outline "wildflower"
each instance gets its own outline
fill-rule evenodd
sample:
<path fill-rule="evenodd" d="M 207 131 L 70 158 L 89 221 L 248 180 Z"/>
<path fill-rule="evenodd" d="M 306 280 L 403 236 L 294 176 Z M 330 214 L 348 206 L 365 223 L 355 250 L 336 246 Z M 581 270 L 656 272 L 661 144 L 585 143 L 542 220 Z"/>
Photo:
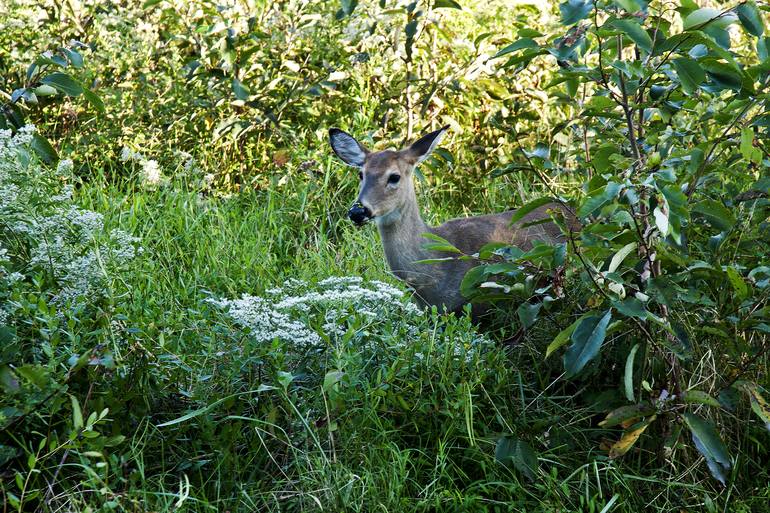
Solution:
<path fill-rule="evenodd" d="M 142 177 L 145 184 L 150 185 L 156 185 L 160 183 L 162 177 L 160 168 L 158 162 L 155 160 L 146 160 L 142 162 Z"/>
<path fill-rule="evenodd" d="M 66 176 L 70 175 L 73 169 L 74 165 L 72 159 L 63 159 L 58 162 L 57 167 L 57 174 L 62 176 Z"/>
<path fill-rule="evenodd" d="M 128 147 L 124 146 L 121 151 L 121 155 L 120 157 L 121 161 L 126 162 L 132 161 L 135 162 L 143 162 L 145 159 L 144 155 L 139 152 L 133 150 Z"/>
<path fill-rule="evenodd" d="M 54 172 L 42 166 L 38 161 L 19 158 L 23 154 L 30 155 L 28 148 L 36 129 L 29 124 L 15 134 L 0 129 L 0 236 L 11 235 L 15 244 L 24 246 L 19 253 L 24 272 L 10 272 L 0 266 L 0 276 L 11 286 L 26 279 L 25 273 L 48 272 L 57 284 L 49 289 L 53 302 L 63 308 L 74 303 L 89 303 L 104 296 L 109 274 L 119 269 L 141 252 L 138 239 L 120 230 L 106 232 L 103 214 L 72 205 L 74 186 L 70 184 L 57 188 L 58 178 L 71 172 L 73 165 L 71 160 L 61 160 Z M 0 265 L 9 262 L 8 249 L 0 248 Z M 137 155 L 129 151 L 123 151 L 127 159 Z M 42 193 L 49 201 L 39 201 Z"/>

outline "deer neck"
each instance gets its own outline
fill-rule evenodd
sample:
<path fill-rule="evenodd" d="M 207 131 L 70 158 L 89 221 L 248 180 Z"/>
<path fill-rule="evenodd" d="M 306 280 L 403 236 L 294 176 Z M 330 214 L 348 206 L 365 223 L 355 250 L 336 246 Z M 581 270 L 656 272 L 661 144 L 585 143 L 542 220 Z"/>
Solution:
<path fill-rule="evenodd" d="M 422 219 L 413 188 L 411 189 L 408 199 L 400 208 L 376 220 L 387 260 L 390 267 L 395 275 L 411 284 L 415 281 L 414 277 L 425 272 L 425 266 L 414 262 L 420 260 L 430 258 L 430 253 L 421 247 L 428 241 L 421 234 L 428 232 L 429 228 Z"/>

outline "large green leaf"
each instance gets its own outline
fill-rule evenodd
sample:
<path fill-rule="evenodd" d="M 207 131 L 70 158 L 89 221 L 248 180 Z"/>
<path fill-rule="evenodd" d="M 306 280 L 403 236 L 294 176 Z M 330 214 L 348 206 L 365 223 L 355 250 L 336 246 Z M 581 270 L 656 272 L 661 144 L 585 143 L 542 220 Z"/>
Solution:
<path fill-rule="evenodd" d="M 46 138 L 37 133 L 35 133 L 31 142 L 31 147 L 46 164 L 55 164 L 59 157 L 57 152 Z"/>
<path fill-rule="evenodd" d="M 521 49 L 532 48 L 538 48 L 539 46 L 537 42 L 530 38 L 521 38 L 498 51 L 492 58 L 498 58 Z"/>
<path fill-rule="evenodd" d="M 621 185 L 614 182 L 608 182 L 607 184 L 595 190 L 590 192 L 587 198 L 579 208 L 577 214 L 581 217 L 587 217 L 602 207 L 609 202 L 616 199 L 621 189 Z"/>
<path fill-rule="evenodd" d="M 694 443 L 697 449 L 704 457 L 712 475 L 724 485 L 726 481 L 725 473 L 730 470 L 731 464 L 729 454 L 717 431 L 711 423 L 692 413 L 685 413 L 684 416 L 686 423 L 691 432 Z"/>
<path fill-rule="evenodd" d="M 705 79 L 705 72 L 695 60 L 687 58 L 676 58 L 672 62 L 683 89 L 688 95 L 692 94 Z"/>
<path fill-rule="evenodd" d="M 542 197 L 529 202 L 516 210 L 511 217 L 510 224 L 514 224 L 520 220 L 528 214 L 539 208 L 543 206 L 554 202 L 553 198 L 549 197 Z"/>
<path fill-rule="evenodd" d="M 629 405 L 620 407 L 610 412 L 603 421 L 599 422 L 599 426 L 606 428 L 613 427 L 624 423 L 628 423 L 644 417 L 647 417 L 655 413 L 655 408 L 648 404 L 638 404 L 634 405 Z"/>
<path fill-rule="evenodd" d="M 700 214 L 705 217 L 706 221 L 714 227 L 722 231 L 730 230 L 735 224 L 736 220 L 732 213 L 723 205 L 715 200 L 707 199 L 695 204 L 692 208 L 693 212 Z"/>
<path fill-rule="evenodd" d="M 513 464 L 513 466 L 531 480 L 535 479 L 538 466 L 538 460 L 537 455 L 530 445 L 521 440 L 504 436 L 497 441 L 495 452 L 495 459 L 505 465 Z"/>
<path fill-rule="evenodd" d="M 706 392 L 699 390 L 689 390 L 682 393 L 682 400 L 686 403 L 706 404 L 707 405 L 716 407 L 720 407 L 719 401 L 711 395 Z"/>
<path fill-rule="evenodd" d="M 764 22 L 755 2 L 750 0 L 738 5 L 736 12 L 739 20 L 746 30 L 751 34 L 757 37 L 763 36 L 764 30 Z"/>
<path fill-rule="evenodd" d="M 597 356 L 599 352 L 606 335 L 606 330 L 611 318 L 611 310 L 607 310 L 603 316 L 593 316 L 585 318 L 580 322 L 571 335 L 572 345 L 567 349 L 563 360 L 567 377 L 572 377 L 579 373 L 585 366 L 589 362 Z"/>
<path fill-rule="evenodd" d="M 86 100 L 100 113 L 105 113 L 105 107 L 103 102 L 101 98 L 95 93 L 89 89 L 84 87 L 83 91 L 83 95 Z"/>
<path fill-rule="evenodd" d="M 594 6 L 592 0 L 568 0 L 558 5 L 561 13 L 561 23 L 565 25 L 572 25 L 587 17 L 590 12 L 592 11 Z"/>
<path fill-rule="evenodd" d="M 584 314 L 576 320 L 569 326 L 560 332 L 547 347 L 545 358 L 547 358 L 554 352 L 569 342 L 572 334 L 578 325 L 584 318 L 588 317 L 588 314 Z"/>
<path fill-rule="evenodd" d="M 743 86 L 743 77 L 741 73 L 730 65 L 714 60 L 704 60 L 702 64 L 708 76 L 716 87 L 721 90 L 728 89 L 735 91 L 740 91 Z"/>
<path fill-rule="evenodd" d="M 632 14 L 642 10 L 642 6 L 635 0 L 614 0 L 614 2 L 628 12 Z"/>
<path fill-rule="evenodd" d="M 607 272 L 615 272 L 623 261 L 631 252 L 635 250 L 637 246 L 637 242 L 632 242 L 627 244 L 618 251 L 612 258 L 608 267 Z"/>
<path fill-rule="evenodd" d="M 68 96 L 78 96 L 83 93 L 83 86 L 69 74 L 61 72 L 54 72 L 41 79 L 42 83 L 50 85 Z"/>
<path fill-rule="evenodd" d="M 648 53 L 652 52 L 652 40 L 644 28 L 635 21 L 629 18 L 617 19 L 612 21 L 610 24 L 626 35 L 637 44 L 637 46 Z"/>
<path fill-rule="evenodd" d="M 523 328 L 529 328 L 535 321 L 542 306 L 542 303 L 537 303 L 533 304 L 525 302 L 520 305 L 517 310 L 517 314 Z"/>
<path fill-rule="evenodd" d="M 441 8 L 447 8 L 462 9 L 462 7 L 459 3 L 454 0 L 435 0 L 433 7 L 434 9 Z"/>
<path fill-rule="evenodd" d="M 638 299 L 634 297 L 627 297 L 621 301 L 613 301 L 612 304 L 615 309 L 620 313 L 628 317 L 634 317 L 645 320 L 649 317 L 649 313 L 645 308 L 643 303 Z"/>
<path fill-rule="evenodd" d="M 721 28 L 725 28 L 736 21 L 737 17 L 731 11 L 721 11 L 717 9 L 708 7 L 704 7 L 696 10 L 685 17 L 683 24 L 684 30 L 701 29 L 710 26 Z"/>
<path fill-rule="evenodd" d="M 639 342 L 633 346 L 626 359 L 624 378 L 624 389 L 626 398 L 631 402 L 635 401 L 633 383 L 633 367 L 635 355 L 639 348 Z"/>
<path fill-rule="evenodd" d="M 435 234 L 428 232 L 422 234 L 423 237 L 434 242 L 424 243 L 422 248 L 431 251 L 448 252 L 449 253 L 462 254 L 462 251 L 457 248 L 449 241 Z"/>
<path fill-rule="evenodd" d="M 237 99 L 242 100 L 247 100 L 250 95 L 250 93 L 247 87 L 243 85 L 241 81 L 236 78 L 232 78 L 232 88 L 233 92 Z"/>
<path fill-rule="evenodd" d="M 345 15 L 351 15 L 357 6 L 358 4 L 358 0 L 341 0 L 341 9 Z"/>

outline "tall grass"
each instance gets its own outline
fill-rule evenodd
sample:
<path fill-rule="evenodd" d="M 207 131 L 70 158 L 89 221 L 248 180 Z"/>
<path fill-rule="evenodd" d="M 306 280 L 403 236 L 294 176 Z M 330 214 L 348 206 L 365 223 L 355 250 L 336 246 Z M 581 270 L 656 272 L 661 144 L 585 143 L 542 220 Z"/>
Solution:
<path fill-rule="evenodd" d="M 257 393 L 258 385 L 273 379 L 263 360 L 272 352 L 254 347 L 212 318 L 201 301 L 207 297 L 259 294 L 290 277 L 315 282 L 329 276 L 355 275 L 397 283 L 389 276 L 374 229 L 355 230 L 343 217 L 354 193 L 354 178 L 327 164 L 321 174 L 308 181 L 295 177 L 269 188 L 224 198 L 188 192 L 182 182 L 154 190 L 96 181 L 83 186 L 79 196 L 84 206 L 105 213 L 109 223 L 142 236 L 147 258 L 114 289 L 123 291 L 116 302 L 130 332 L 130 345 L 117 351 L 146 351 L 146 364 L 159 366 L 160 374 L 139 369 L 131 390 L 144 416 L 122 457 L 131 476 L 122 491 L 111 489 L 115 502 L 128 509 L 207 511 L 634 511 L 760 511 L 766 508 L 770 492 L 762 462 L 767 456 L 762 446 L 736 433 L 742 457 L 735 467 L 742 483 L 720 491 L 694 461 L 682 468 L 651 463 L 651 455 L 640 452 L 617 461 L 608 460 L 599 446 L 613 434 L 597 427 L 599 397 L 585 395 L 579 385 L 561 382 L 559 363 L 543 360 L 544 348 L 558 327 L 540 326 L 517 348 L 491 343 L 467 358 L 452 358 L 452 346 L 473 347 L 479 335 L 468 319 L 433 315 L 420 321 L 418 335 L 405 340 L 397 325 L 374 354 L 354 345 L 337 347 L 323 357 L 325 368 L 345 370 L 345 385 L 326 387 L 300 374 L 289 388 Z M 539 471 L 534 482 L 494 460 L 495 444 L 502 434 L 527 439 L 540 453 Z M 453 193 L 422 187 L 421 199 L 431 221 L 464 213 L 445 198 Z M 482 210 L 512 188 L 531 195 L 529 183 L 516 181 L 505 186 L 475 186 L 473 209 Z M 157 426 L 212 403 L 215 407 L 183 422 L 165 427 Z M 365 324 L 352 331 L 354 337 L 368 337 Z M 245 350 L 239 360 L 232 351 L 237 345 Z"/>

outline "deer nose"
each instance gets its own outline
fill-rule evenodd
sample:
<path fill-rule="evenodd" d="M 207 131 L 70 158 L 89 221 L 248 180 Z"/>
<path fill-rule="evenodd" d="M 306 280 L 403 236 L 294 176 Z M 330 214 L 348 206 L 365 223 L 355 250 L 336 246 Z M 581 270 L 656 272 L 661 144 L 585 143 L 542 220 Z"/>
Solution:
<path fill-rule="evenodd" d="M 371 211 L 360 202 L 355 202 L 351 207 L 348 212 L 348 218 L 352 221 L 358 226 L 361 226 L 371 219 L 372 215 Z"/>

